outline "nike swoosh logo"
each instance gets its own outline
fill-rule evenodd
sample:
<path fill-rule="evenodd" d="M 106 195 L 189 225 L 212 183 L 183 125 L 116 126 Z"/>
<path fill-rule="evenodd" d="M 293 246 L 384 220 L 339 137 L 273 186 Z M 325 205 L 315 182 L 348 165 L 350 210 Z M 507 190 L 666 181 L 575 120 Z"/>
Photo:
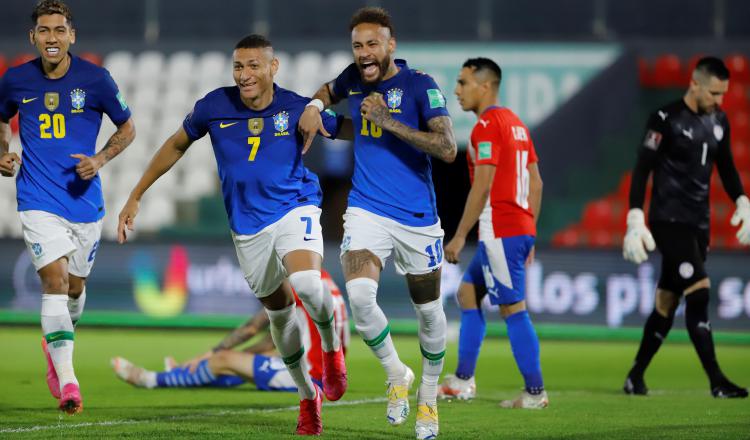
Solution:
<path fill-rule="evenodd" d="M 32 98 L 28 99 L 24 98 L 22 99 L 22 103 L 25 104 L 29 103 L 39 98 L 37 97 Z"/>
<path fill-rule="evenodd" d="M 360 91 L 356 91 L 350 90 L 349 93 L 350 97 L 352 95 L 360 94 L 364 93 Z"/>
<path fill-rule="evenodd" d="M 220 124 L 220 128 L 223 129 L 237 124 L 239 122 L 234 122 L 232 123 L 227 123 L 229 124 L 221 123 Z"/>
<path fill-rule="evenodd" d="M 312 241 L 317 239 L 313 238 L 304 237 L 303 240 L 306 241 Z"/>

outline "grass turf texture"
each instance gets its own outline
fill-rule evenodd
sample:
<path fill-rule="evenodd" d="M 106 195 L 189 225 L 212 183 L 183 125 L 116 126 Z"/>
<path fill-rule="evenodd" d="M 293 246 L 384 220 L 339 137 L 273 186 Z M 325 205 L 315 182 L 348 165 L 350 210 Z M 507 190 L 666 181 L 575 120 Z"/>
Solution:
<path fill-rule="evenodd" d="M 233 389 L 136 389 L 116 378 L 108 365 L 111 356 L 121 355 L 147 367 L 157 369 L 166 353 L 184 359 L 198 354 L 224 335 L 218 331 L 101 329 L 82 326 L 76 334 L 75 364 L 84 399 L 84 414 L 72 417 L 60 415 L 44 381 L 45 364 L 40 347 L 39 328 L 0 327 L 3 343 L 0 377 L 3 385 L 0 401 L 0 438 L 16 438 L 291 438 L 296 422 L 297 394 L 258 392 L 248 385 Z M 624 396 L 620 388 L 638 345 L 631 342 L 604 342 L 542 341 L 542 365 L 551 406 L 543 411 L 503 410 L 496 405 L 500 399 L 514 397 L 522 385 L 506 339 L 490 338 L 484 344 L 477 372 L 479 398 L 472 402 L 439 402 L 441 438 L 451 439 L 532 438 L 604 438 L 723 439 L 750 438 L 750 400 L 714 400 L 691 345 L 666 342 L 645 377 L 652 393 L 647 397 Z M 339 406 L 323 406 L 324 437 L 339 439 L 406 439 L 414 437 L 414 387 L 412 391 L 412 412 L 406 425 L 391 427 L 385 422 L 384 373 L 365 345 L 354 337 L 348 357 L 350 388 Z M 747 346 L 719 345 L 716 350 L 725 373 L 740 385 L 750 385 L 750 351 Z M 401 356 L 418 374 L 422 366 L 416 337 L 396 337 L 395 342 Z M 456 344 L 449 345 L 445 371 L 452 372 L 456 363 Z"/>

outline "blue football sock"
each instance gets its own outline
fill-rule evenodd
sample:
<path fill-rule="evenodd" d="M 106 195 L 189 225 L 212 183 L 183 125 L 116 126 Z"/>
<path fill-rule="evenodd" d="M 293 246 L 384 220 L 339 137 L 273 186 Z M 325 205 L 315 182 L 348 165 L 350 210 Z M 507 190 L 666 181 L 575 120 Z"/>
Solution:
<path fill-rule="evenodd" d="M 486 330 L 486 324 L 481 310 L 477 309 L 462 310 L 458 351 L 459 355 L 457 368 L 455 373 L 458 378 L 466 380 L 474 376 L 477 361 Z"/>
<path fill-rule="evenodd" d="M 247 382 L 241 377 L 233 375 L 220 375 L 215 377 L 217 378 L 207 386 L 223 388 L 235 387 L 243 384 Z"/>
<path fill-rule="evenodd" d="M 540 354 L 539 341 L 529 316 L 528 312 L 525 310 L 506 317 L 506 321 L 508 336 L 514 357 L 525 382 L 526 391 L 532 394 L 540 394 L 544 389 L 540 363 Z"/>
<path fill-rule="evenodd" d="M 191 387 L 210 386 L 216 379 L 208 367 L 208 360 L 204 358 L 198 365 L 194 373 L 189 373 L 189 367 L 178 367 L 173 369 L 168 372 L 158 372 L 156 378 L 158 387 Z"/>

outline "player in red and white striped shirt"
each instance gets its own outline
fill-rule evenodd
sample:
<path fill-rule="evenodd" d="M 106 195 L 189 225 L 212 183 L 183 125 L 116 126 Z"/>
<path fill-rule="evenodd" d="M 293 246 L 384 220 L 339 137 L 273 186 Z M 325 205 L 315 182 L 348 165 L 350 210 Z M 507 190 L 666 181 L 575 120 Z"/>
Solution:
<path fill-rule="evenodd" d="M 455 375 L 447 375 L 441 387 L 441 395 L 469 399 L 475 396 L 474 370 L 485 331 L 485 323 L 480 306 L 482 298 L 488 293 L 491 303 L 500 307 L 501 314 L 507 325 L 510 343 L 517 365 L 525 380 L 525 391 L 515 400 L 502 402 L 503 407 L 542 408 L 547 406 L 548 400 L 543 384 L 539 356 L 539 342 L 525 306 L 525 265 L 532 259 L 536 232 L 536 219 L 540 209 L 542 183 L 537 164 L 538 159 L 527 127 L 510 109 L 499 107 L 497 98 L 502 74 L 500 67 L 488 58 L 473 58 L 464 63 L 454 91 L 464 111 L 473 111 L 479 118 L 472 132 L 467 154 L 472 185 L 461 220 L 452 240 L 444 247 L 446 261 L 456 263 L 469 232 L 479 221 L 479 245 L 460 286 L 458 296 L 462 312 L 458 366 Z"/>

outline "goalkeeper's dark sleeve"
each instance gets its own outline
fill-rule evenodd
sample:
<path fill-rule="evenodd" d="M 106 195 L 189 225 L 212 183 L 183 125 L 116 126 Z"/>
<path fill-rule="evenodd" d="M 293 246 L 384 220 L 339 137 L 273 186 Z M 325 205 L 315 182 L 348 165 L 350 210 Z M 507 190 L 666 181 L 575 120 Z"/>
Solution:
<path fill-rule="evenodd" d="M 629 209 L 638 208 L 643 209 L 645 198 L 646 188 L 649 176 L 658 159 L 658 152 L 654 150 L 646 148 L 640 148 L 636 164 L 633 170 L 629 196 Z"/>
<path fill-rule="evenodd" d="M 734 203 L 739 196 L 743 195 L 744 191 L 742 185 L 738 172 L 734 163 L 729 141 L 730 135 L 728 126 L 727 125 L 723 139 L 719 144 L 716 162 L 717 168 L 724 188 L 727 193 Z"/>

